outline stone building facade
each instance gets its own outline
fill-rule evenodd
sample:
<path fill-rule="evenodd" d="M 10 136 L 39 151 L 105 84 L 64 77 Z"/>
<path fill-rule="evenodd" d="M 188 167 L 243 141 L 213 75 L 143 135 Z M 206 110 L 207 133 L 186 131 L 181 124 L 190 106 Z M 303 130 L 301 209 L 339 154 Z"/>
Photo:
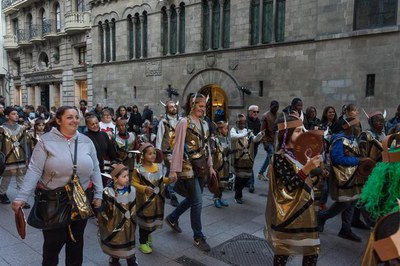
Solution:
<path fill-rule="evenodd" d="M 278 100 L 283 108 L 295 97 L 302 98 L 305 106 L 315 105 L 321 114 L 323 107 L 329 104 L 339 108 L 345 103 L 354 103 L 366 109 L 388 108 L 392 115 L 398 103 L 399 83 L 399 8 L 397 1 L 351 0 L 336 1 L 322 0 L 260 0 L 233 0 L 198 0 L 106 1 L 90 0 L 93 22 L 92 34 L 93 40 L 93 102 L 104 102 L 110 105 L 152 103 L 156 112 L 163 112 L 158 100 L 168 99 L 167 86 L 174 87 L 180 96 L 171 96 L 182 103 L 190 93 L 199 91 L 212 95 L 208 110 L 211 115 L 217 105 L 222 105 L 232 120 L 237 113 L 244 112 L 249 104 L 259 104 L 262 110 L 267 110 L 272 99 Z M 137 45 L 134 38 L 146 41 L 146 54 L 132 55 Z M 114 49 L 114 56 L 107 59 L 104 55 L 109 46 Z M 107 37 L 108 23 L 112 23 L 110 37 Z M 145 38 L 138 35 L 145 33 Z"/>
<path fill-rule="evenodd" d="M 90 88 L 91 74 L 90 62 L 91 50 L 90 22 L 91 17 L 84 0 L 48 0 L 44 1 L 30 0 L 2 0 L 2 13 L 6 22 L 4 41 L 4 46 L 8 56 L 8 68 L 12 78 L 11 85 L 13 89 L 10 96 L 10 104 L 16 104 L 21 105 L 30 104 L 35 106 L 42 105 L 48 109 L 52 106 L 69 105 L 74 105 L 82 98 L 87 99 Z"/>
<path fill-rule="evenodd" d="M 73 34 L 66 31 L 66 14 L 75 10 L 69 0 L 59 1 L 65 22 L 61 28 L 62 34 L 25 47 L 19 44 L 18 49 L 8 49 L 11 62 L 20 57 L 21 72 L 26 73 L 14 79 L 15 92 L 22 91 L 22 103 L 38 101 L 39 97 L 32 97 L 32 89 L 42 82 L 40 72 L 53 73 L 60 85 L 54 94 L 60 93 L 60 103 L 76 103 L 83 95 L 77 88 L 77 83 L 81 78 L 86 80 L 87 95 L 90 105 L 100 102 L 112 106 L 136 104 L 140 107 L 150 102 L 155 114 L 163 113 L 163 109 L 159 101 L 165 101 L 169 96 L 183 104 L 190 93 L 201 92 L 211 96 L 207 112 L 212 117 L 217 105 L 221 105 L 232 121 L 237 113 L 243 113 L 250 104 L 259 104 L 262 111 L 268 109 L 271 100 L 278 100 L 283 108 L 295 97 L 302 98 L 305 106 L 316 105 L 320 116 L 324 106 L 332 105 L 339 109 L 343 104 L 354 103 L 366 109 L 387 108 L 391 116 L 399 102 L 396 96 L 399 92 L 400 78 L 399 59 L 399 8 L 397 0 L 344 0 L 340 1 L 320 0 L 152 0 L 88 0 L 86 4 L 90 15 L 91 30 L 83 30 Z M 38 58 L 40 50 L 54 53 L 55 46 L 60 50 L 60 64 L 44 71 L 30 72 L 25 58 L 31 49 L 34 58 Z M 74 48 L 86 45 L 86 67 L 79 67 L 74 58 Z M 8 34 L 12 33 L 11 27 L 14 16 L 26 15 L 30 8 L 22 8 L 17 12 L 3 11 L 7 18 Z M 18 1 L 23 2 L 32 2 L 32 10 L 39 10 L 41 1 Z M 44 4 L 50 6 L 56 1 L 48 0 Z M 50 85 L 57 81 L 49 80 Z"/>

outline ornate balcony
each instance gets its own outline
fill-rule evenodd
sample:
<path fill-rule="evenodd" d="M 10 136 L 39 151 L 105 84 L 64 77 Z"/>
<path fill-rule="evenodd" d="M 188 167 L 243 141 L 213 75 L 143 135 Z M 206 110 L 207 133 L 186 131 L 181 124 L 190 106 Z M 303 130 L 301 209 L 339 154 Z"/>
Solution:
<path fill-rule="evenodd" d="M 17 36 L 15 35 L 5 35 L 4 38 L 4 49 L 9 50 L 17 49 L 19 48 L 17 40 Z"/>
<path fill-rule="evenodd" d="M 88 30 L 91 28 L 91 13 L 89 12 L 68 12 L 65 16 L 65 32 L 69 34 L 77 33 L 78 32 Z"/>
<path fill-rule="evenodd" d="M 2 0 L 2 12 L 5 14 L 10 14 L 17 11 L 22 8 L 25 7 L 29 6 L 36 2 L 41 1 L 39 0 Z"/>
<path fill-rule="evenodd" d="M 40 25 L 31 25 L 29 31 L 29 37 L 31 42 L 39 42 L 44 40 L 42 36 L 42 34 L 41 30 Z"/>
<path fill-rule="evenodd" d="M 30 41 L 30 34 L 29 30 L 21 29 L 19 29 L 17 33 L 17 38 L 18 44 L 20 47 L 23 46 L 28 46 L 32 44 Z"/>
<path fill-rule="evenodd" d="M 61 35 L 61 22 L 58 26 L 56 22 L 57 21 L 50 19 L 46 19 L 48 20 L 43 21 L 42 28 L 42 36 L 45 38 L 53 38 L 58 36 Z"/>

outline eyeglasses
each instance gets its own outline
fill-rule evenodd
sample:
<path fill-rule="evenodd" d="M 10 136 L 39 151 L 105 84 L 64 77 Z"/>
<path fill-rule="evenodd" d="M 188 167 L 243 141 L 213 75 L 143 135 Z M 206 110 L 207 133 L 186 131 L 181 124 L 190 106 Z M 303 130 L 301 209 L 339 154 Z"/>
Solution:
<path fill-rule="evenodd" d="M 259 111 L 251 111 L 254 113 L 259 113 Z"/>

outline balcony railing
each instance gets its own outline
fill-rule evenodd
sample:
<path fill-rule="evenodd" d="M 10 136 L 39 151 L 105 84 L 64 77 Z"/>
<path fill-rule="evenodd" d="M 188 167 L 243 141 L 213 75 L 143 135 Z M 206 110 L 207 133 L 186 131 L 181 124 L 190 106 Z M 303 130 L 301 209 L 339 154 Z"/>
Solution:
<path fill-rule="evenodd" d="M 90 29 L 91 23 L 91 13 L 89 12 L 68 12 L 65 16 L 65 30 L 67 33 L 71 33 L 80 31 Z"/>
<path fill-rule="evenodd" d="M 39 41 L 43 40 L 42 37 L 42 32 L 40 30 L 40 25 L 31 25 L 29 31 L 29 37 L 31 41 Z"/>
<path fill-rule="evenodd" d="M 22 29 L 18 29 L 17 34 L 17 40 L 19 45 L 26 45 L 30 44 L 30 34 L 29 30 Z"/>
<path fill-rule="evenodd" d="M 16 49 L 18 48 L 17 35 L 5 35 L 4 38 L 4 47 L 6 50 L 9 49 Z"/>
<path fill-rule="evenodd" d="M 58 33 L 61 32 L 61 24 L 60 22 L 58 26 L 56 21 L 51 19 L 46 19 L 48 20 L 44 20 L 42 24 L 42 36 L 47 37 L 57 36 Z"/>
<path fill-rule="evenodd" d="M 19 9 L 31 5 L 35 2 L 41 1 L 39 0 L 2 0 L 2 12 L 6 14 L 17 11 Z"/>

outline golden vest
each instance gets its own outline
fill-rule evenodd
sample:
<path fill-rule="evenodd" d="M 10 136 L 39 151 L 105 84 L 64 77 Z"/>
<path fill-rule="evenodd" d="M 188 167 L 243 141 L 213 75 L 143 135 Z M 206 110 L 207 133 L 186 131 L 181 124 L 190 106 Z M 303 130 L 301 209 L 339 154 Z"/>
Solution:
<path fill-rule="evenodd" d="M 361 133 L 359 138 L 360 146 L 360 151 L 362 156 L 369 157 L 377 162 L 383 161 L 382 160 L 382 149 L 383 151 L 382 144 L 383 139 L 385 136 L 385 134 L 380 134 L 382 135 L 376 136 L 379 138 L 375 138 L 373 132 L 369 130 L 366 131 Z M 364 145 L 361 145 L 361 143 L 364 143 Z M 364 150 L 361 150 L 362 146 Z"/>
<path fill-rule="evenodd" d="M 314 197 L 311 177 L 307 177 L 303 184 L 290 189 L 284 184 L 277 168 L 283 166 L 279 162 L 285 161 L 286 165 L 290 165 L 290 169 L 284 168 L 279 170 L 288 171 L 290 175 L 295 175 L 303 166 L 297 161 L 280 151 L 274 155 L 269 167 L 269 189 L 268 200 L 266 210 L 266 218 L 267 224 L 265 232 L 267 239 L 276 255 L 311 255 L 319 253 L 320 242 L 319 235 L 317 228 L 316 212 L 314 210 Z"/>
<path fill-rule="evenodd" d="M 224 178 L 229 176 L 229 155 L 230 147 L 229 138 L 218 134 L 214 137 L 212 137 L 212 140 L 214 144 L 214 148 L 212 151 L 213 166 L 214 170 L 218 173 L 219 178 Z"/>
<path fill-rule="evenodd" d="M 235 175 L 244 178 L 250 178 L 252 174 L 253 165 L 254 161 L 254 140 L 253 142 L 254 135 L 250 134 L 232 141 L 232 148 L 236 151 L 234 155 L 234 163 L 233 161 L 234 167 Z"/>
<path fill-rule="evenodd" d="M 204 156 L 208 157 L 209 153 L 209 130 L 208 125 L 206 121 L 200 119 L 200 123 L 202 123 L 204 133 L 204 137 L 200 128 L 200 131 L 192 120 L 187 116 L 187 127 L 185 139 L 185 148 L 184 152 L 182 168 L 182 172 L 178 173 L 179 178 L 193 178 L 194 176 L 191 164 L 191 160 L 198 159 Z"/>
<path fill-rule="evenodd" d="M 27 159 L 27 153 L 29 152 L 29 148 L 27 142 L 25 131 L 25 126 L 20 125 L 16 125 L 16 130 L 11 130 L 7 125 L 2 125 L 0 128 L 0 133 L 1 151 L 5 154 L 6 158 L 6 165 L 9 165 L 17 163 L 24 163 Z"/>
<path fill-rule="evenodd" d="M 339 202 L 344 202 L 357 200 L 360 196 L 361 191 L 362 187 L 365 182 L 366 181 L 356 175 L 357 166 L 332 165 L 332 170 L 330 174 L 330 182 L 331 180 L 330 192 L 332 199 Z M 336 141 L 342 141 L 343 145 L 344 151 L 348 156 L 359 156 L 360 154 L 358 146 L 356 142 L 352 142 L 346 138 L 341 138 L 334 140 L 331 146 L 331 149 Z"/>

